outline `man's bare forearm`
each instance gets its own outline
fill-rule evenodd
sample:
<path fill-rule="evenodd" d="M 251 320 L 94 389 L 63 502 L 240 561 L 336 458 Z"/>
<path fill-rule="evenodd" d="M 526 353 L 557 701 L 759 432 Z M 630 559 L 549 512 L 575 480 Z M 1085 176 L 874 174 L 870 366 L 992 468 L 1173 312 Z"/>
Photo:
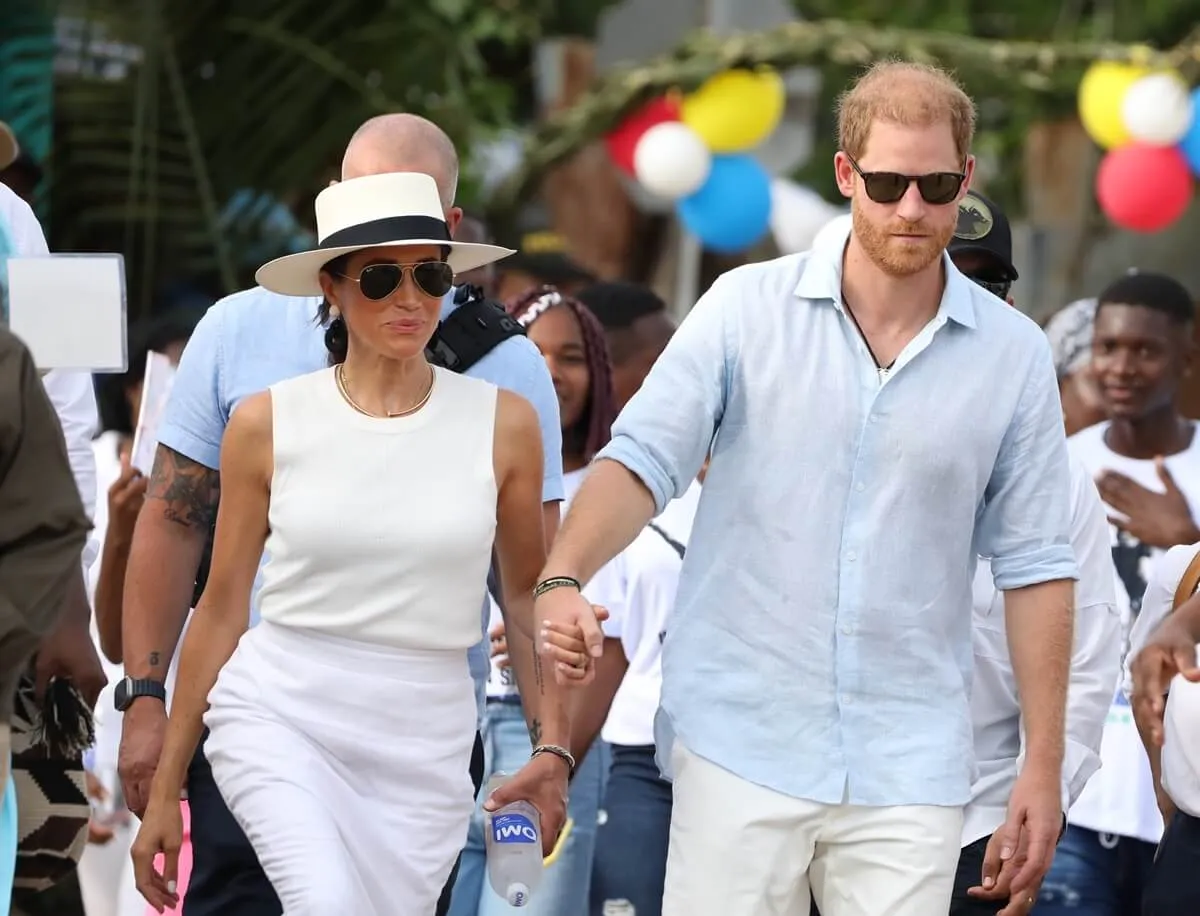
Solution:
<path fill-rule="evenodd" d="M 545 567 L 544 576 L 572 576 L 585 584 L 608 562 L 628 546 L 654 516 L 654 499 L 640 479 L 620 463 L 610 460 L 600 460 L 594 464 L 573 500 L 554 543 Z"/>
<path fill-rule="evenodd" d="M 1027 764 L 1061 769 L 1065 746 L 1065 718 L 1073 640 L 1074 583 L 1070 580 L 1058 580 L 1004 592 L 1007 635 L 1024 725 Z"/>
<path fill-rule="evenodd" d="M 190 607 L 197 573 L 215 517 L 219 495 L 219 473 L 159 445 L 142 510 L 136 526 L 126 572 L 122 619 L 122 638 L 125 670 L 133 678 L 165 679 Z"/>

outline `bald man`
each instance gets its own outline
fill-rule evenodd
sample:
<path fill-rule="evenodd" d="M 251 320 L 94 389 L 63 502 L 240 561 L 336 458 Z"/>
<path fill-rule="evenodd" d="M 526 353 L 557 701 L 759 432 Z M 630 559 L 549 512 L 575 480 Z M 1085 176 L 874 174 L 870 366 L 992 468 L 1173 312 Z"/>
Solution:
<path fill-rule="evenodd" d="M 196 328 L 179 364 L 142 510 L 137 523 L 126 576 L 123 629 L 125 680 L 117 689 L 117 705 L 125 712 L 119 766 L 126 797 L 133 812 L 142 814 L 162 747 L 166 720 L 167 677 L 189 609 L 201 589 L 196 577 L 215 522 L 219 492 L 219 450 L 226 422 L 241 400 L 278 382 L 328 366 L 323 329 L 315 320 L 320 299 L 285 297 L 257 288 L 231 295 L 213 306 Z M 279 916 L 282 908 L 247 839 L 230 814 L 212 778 L 201 744 L 189 771 L 187 783 L 193 866 L 183 905 L 188 916 Z M 451 234 L 456 232 L 463 214 L 454 204 L 459 162 L 452 142 L 440 128 L 425 119 L 399 113 L 368 120 L 350 140 L 342 166 L 342 180 L 389 172 L 424 172 L 436 179 Z M 523 336 L 506 339 L 471 367 L 467 373 L 518 393 L 534 404 L 541 424 L 545 457 L 544 523 L 548 539 L 556 533 L 562 496 L 561 439 L 556 395 L 546 365 L 535 347 Z M 469 655 L 481 705 L 489 666 L 484 636 L 488 607 L 481 607 L 480 643 Z M 477 741 L 472 777 L 482 779 L 482 745 Z M 453 289 L 443 304 L 443 320 L 454 308 Z M 250 625 L 257 623 L 257 588 L 250 609 Z M 363 735 L 364 741 L 395 740 L 391 735 Z"/>

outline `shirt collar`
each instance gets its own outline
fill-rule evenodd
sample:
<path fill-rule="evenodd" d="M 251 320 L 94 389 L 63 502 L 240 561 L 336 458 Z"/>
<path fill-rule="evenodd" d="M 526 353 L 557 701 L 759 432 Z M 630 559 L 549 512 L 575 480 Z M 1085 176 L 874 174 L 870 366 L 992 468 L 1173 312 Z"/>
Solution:
<path fill-rule="evenodd" d="M 836 304 L 841 302 L 841 271 L 844 251 L 849 239 L 852 223 L 850 215 L 838 217 L 818 234 L 794 291 L 797 297 L 816 301 L 829 300 Z M 973 330 L 977 326 L 974 302 L 975 285 L 954 266 L 948 253 L 942 253 L 946 271 L 946 284 L 937 314 Z"/>

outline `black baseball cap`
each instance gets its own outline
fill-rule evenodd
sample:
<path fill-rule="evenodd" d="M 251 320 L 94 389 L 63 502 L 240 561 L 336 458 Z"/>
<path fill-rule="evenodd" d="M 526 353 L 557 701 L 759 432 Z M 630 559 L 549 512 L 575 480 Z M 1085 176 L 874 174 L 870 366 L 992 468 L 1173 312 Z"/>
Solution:
<path fill-rule="evenodd" d="M 947 249 L 950 255 L 971 253 L 986 254 L 993 258 L 1003 273 L 1006 282 L 1018 280 L 1018 273 L 1012 262 L 1012 237 L 1010 225 L 1006 216 L 999 206 L 973 189 L 960 200 L 957 226 Z"/>

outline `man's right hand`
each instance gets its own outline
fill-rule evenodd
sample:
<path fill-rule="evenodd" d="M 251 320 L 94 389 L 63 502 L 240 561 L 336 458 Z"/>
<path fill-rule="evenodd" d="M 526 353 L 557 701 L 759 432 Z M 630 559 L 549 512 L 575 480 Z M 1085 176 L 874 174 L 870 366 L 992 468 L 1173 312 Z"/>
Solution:
<path fill-rule="evenodd" d="M 150 798 L 151 787 L 163 747 L 167 722 L 166 706 L 155 697 L 138 697 L 124 713 L 118 764 L 118 770 L 128 808 L 139 818 L 143 817 Z"/>
<path fill-rule="evenodd" d="M 538 635 L 536 647 L 540 655 L 554 663 L 556 681 L 563 686 L 584 687 L 595 679 L 595 659 L 602 656 L 604 637 L 596 609 L 580 592 L 571 587 L 564 586 L 550 589 L 535 600 L 535 625 Z M 582 644 L 580 652 L 563 651 L 550 637 L 553 632 L 568 638 L 577 638 Z"/>

